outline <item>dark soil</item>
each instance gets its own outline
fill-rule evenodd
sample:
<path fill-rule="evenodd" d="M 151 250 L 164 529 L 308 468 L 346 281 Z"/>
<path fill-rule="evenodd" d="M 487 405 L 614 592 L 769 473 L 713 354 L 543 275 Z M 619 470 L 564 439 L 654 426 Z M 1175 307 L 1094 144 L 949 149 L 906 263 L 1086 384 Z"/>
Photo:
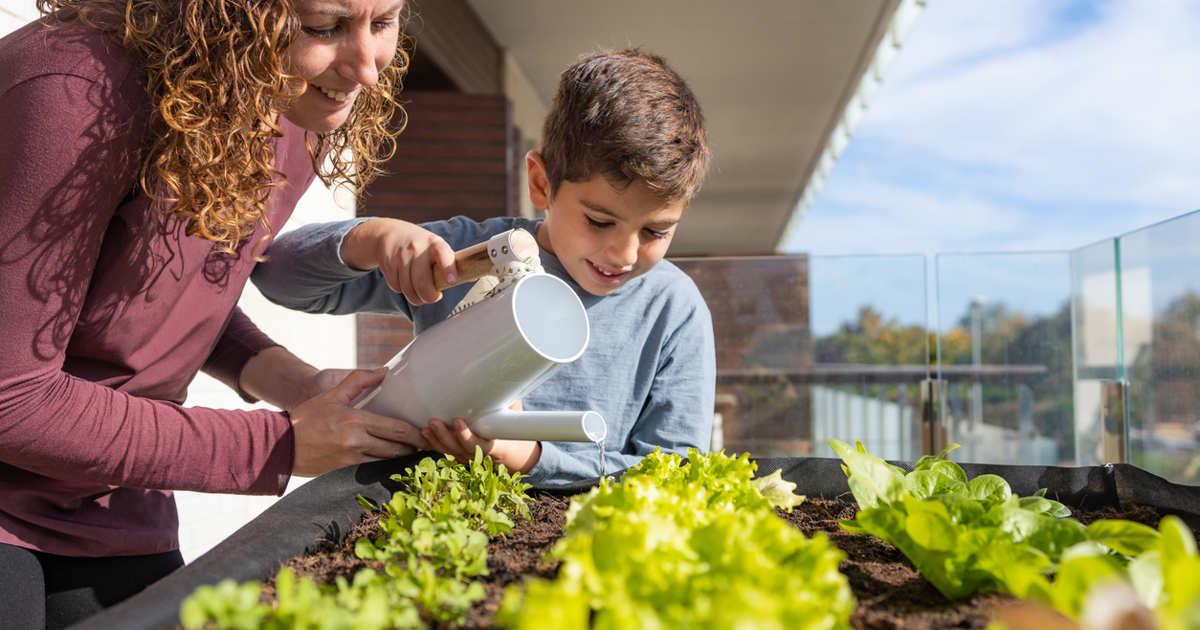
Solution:
<path fill-rule="evenodd" d="M 874 537 L 851 534 L 841 529 L 837 521 L 853 518 L 858 508 L 853 502 L 823 499 L 808 499 L 789 514 L 780 510 L 779 515 L 805 533 L 824 532 L 848 556 L 838 567 L 847 578 L 858 604 L 850 619 L 853 627 L 860 630 L 962 628 L 981 629 L 986 626 L 992 606 L 1016 601 L 1010 596 L 996 593 L 978 594 L 959 601 L 949 601 L 921 577 L 897 548 Z M 554 578 L 559 563 L 542 559 L 562 533 L 569 498 L 536 493 L 530 506 L 533 519 L 528 522 L 518 522 L 507 540 L 493 539 L 488 548 L 489 575 L 481 577 L 487 597 L 474 606 L 463 625 L 443 625 L 439 628 L 458 630 L 490 628 L 506 586 L 530 576 Z M 308 575 L 320 582 L 332 582 L 338 575 L 350 579 L 359 569 L 369 566 L 382 570 L 378 563 L 369 563 L 355 557 L 353 541 L 362 536 L 377 534 L 378 513 L 367 514 L 342 542 L 317 541 L 309 553 L 288 563 L 300 575 Z M 1103 518 L 1122 518 L 1156 527 L 1162 515 L 1152 508 L 1132 505 L 1129 509 L 1105 508 L 1073 515 L 1084 524 Z M 274 600 L 273 588 L 269 583 L 264 590 L 264 600 Z"/>

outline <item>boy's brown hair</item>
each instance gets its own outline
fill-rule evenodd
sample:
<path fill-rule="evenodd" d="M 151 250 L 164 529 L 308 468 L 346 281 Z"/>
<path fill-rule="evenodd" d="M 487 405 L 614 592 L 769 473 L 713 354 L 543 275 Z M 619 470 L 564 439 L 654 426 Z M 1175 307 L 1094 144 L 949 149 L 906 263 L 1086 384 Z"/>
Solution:
<path fill-rule="evenodd" d="M 601 173 L 617 185 L 626 186 L 640 180 L 664 200 L 690 199 L 699 189 L 708 167 L 709 151 L 703 117 L 697 100 L 685 81 L 658 56 L 633 49 L 617 51 L 605 51 L 586 56 L 563 72 L 543 128 L 541 156 L 544 163 L 552 197 L 563 181 L 579 182 Z"/>

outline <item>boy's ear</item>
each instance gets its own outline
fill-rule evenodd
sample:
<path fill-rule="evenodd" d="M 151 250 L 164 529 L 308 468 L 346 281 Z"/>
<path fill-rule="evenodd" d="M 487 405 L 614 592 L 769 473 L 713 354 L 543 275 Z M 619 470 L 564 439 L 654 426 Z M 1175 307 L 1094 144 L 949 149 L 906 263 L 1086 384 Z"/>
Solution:
<path fill-rule="evenodd" d="M 527 172 L 528 189 L 532 205 L 539 210 L 545 211 L 549 208 L 550 194 L 550 188 L 543 160 L 538 152 L 530 150 L 525 157 Z"/>

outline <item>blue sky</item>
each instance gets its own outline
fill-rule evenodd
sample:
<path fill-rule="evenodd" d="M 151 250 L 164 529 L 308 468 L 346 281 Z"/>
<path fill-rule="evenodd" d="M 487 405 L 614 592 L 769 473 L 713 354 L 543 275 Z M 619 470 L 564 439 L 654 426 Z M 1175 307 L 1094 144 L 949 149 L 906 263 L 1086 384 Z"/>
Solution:
<path fill-rule="evenodd" d="M 1010 252 L 1071 250 L 1186 213 L 1200 206 L 1200 3 L 1164 0 L 1113 2 L 930 0 L 905 40 L 858 128 L 784 250 L 816 254 L 925 254 L 930 275 L 943 277 L 943 301 L 964 301 L 972 291 L 1032 311 L 1048 311 L 1060 305 L 1070 278 L 1064 257 L 1039 255 L 1023 258 Z M 814 269 L 814 331 L 820 334 L 824 319 L 853 308 L 848 304 L 826 304 L 827 317 L 816 311 L 820 277 Z M 848 289 L 823 291 L 831 300 L 853 300 Z M 976 273 L 997 276 L 996 285 L 962 279 Z M 1006 255 L 955 257 L 946 253 L 1002 252 Z M 994 272 L 1006 264 L 1023 271 L 1006 275 Z M 960 307 L 948 303 L 940 310 L 961 313 Z"/>

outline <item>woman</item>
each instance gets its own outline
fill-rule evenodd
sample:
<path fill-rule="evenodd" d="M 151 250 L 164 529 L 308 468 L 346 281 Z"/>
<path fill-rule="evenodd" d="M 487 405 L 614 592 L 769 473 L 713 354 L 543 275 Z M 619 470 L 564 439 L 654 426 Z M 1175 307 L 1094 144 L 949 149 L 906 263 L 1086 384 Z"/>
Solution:
<path fill-rule="evenodd" d="M 426 445 L 409 424 L 355 410 L 349 403 L 380 380 L 382 373 L 355 371 L 336 384 L 337 371 L 319 371 L 270 341 L 235 304 L 256 259 L 315 176 L 362 190 L 388 156 L 404 117 L 395 99 L 405 67 L 402 0 L 37 0 L 44 17 L 0 40 L 0 268 L 0 576 L 0 627 L 62 627 L 127 597 L 180 565 L 172 489 L 259 494 L 282 493 L 291 474 L 314 476 L 337 467 L 405 454 Z M 248 400 L 262 399 L 286 411 L 233 411 L 181 407 L 188 384 L 200 368 L 226 382 Z"/>

